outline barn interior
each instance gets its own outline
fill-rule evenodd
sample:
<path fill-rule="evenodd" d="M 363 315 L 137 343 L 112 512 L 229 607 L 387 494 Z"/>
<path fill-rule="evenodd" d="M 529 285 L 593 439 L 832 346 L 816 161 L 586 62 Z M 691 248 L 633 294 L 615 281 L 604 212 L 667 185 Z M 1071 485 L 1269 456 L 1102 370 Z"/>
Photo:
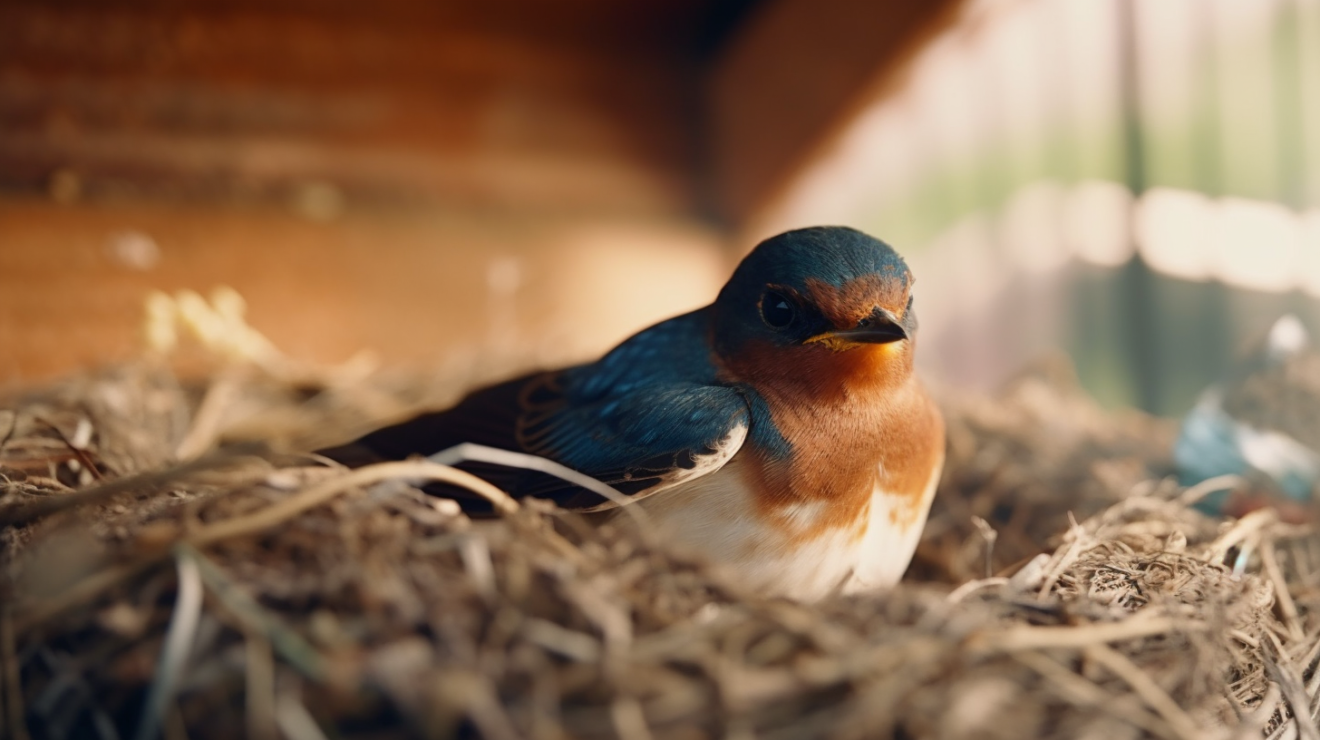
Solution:
<path fill-rule="evenodd" d="M 0 737 L 15 738 L 648 738 L 949 737 L 1311 738 L 1320 713 L 1319 358 L 1307 336 L 1320 322 L 1320 0 L 633 0 L 375 0 L 3 0 L 0 20 Z M 947 420 L 947 462 L 921 543 L 903 582 L 882 594 L 799 603 L 752 592 L 656 532 L 602 525 L 537 500 L 488 499 L 500 518 L 475 520 L 413 485 L 444 466 L 339 470 L 308 453 L 523 371 L 589 361 L 648 324 L 709 303 L 738 261 L 763 238 L 813 224 L 849 224 L 894 244 L 916 274 L 922 333 L 917 367 Z"/>

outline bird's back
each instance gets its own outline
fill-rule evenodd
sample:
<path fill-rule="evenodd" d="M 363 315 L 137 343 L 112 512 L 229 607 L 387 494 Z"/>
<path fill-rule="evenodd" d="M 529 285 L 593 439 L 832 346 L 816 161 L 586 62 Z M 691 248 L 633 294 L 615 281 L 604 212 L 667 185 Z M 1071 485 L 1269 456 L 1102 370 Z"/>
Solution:
<path fill-rule="evenodd" d="M 702 309 L 664 321 L 634 335 L 596 362 L 526 375 L 474 391 L 450 409 L 425 413 L 366 435 L 346 445 L 321 451 L 328 457 L 352 466 L 434 453 L 466 442 L 542 456 L 602 479 L 628 495 L 663 486 L 674 473 L 694 470 L 733 434 L 740 444 L 746 409 L 737 391 L 718 383 L 708 347 L 708 310 Z M 497 485 L 514 497 L 534 496 L 552 499 L 569 508 L 590 508 L 604 503 L 599 496 L 538 471 L 477 463 L 465 463 L 461 466 Z M 458 499 L 469 512 L 487 513 L 490 506 L 480 499 L 448 486 L 434 486 L 427 490 Z"/>

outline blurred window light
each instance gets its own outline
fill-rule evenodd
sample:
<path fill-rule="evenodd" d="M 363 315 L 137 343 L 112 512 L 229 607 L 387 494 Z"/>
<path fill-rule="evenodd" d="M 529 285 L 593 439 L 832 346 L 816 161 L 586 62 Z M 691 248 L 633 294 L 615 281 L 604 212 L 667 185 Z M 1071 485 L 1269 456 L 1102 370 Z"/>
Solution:
<path fill-rule="evenodd" d="M 929 249 L 930 258 L 945 268 L 930 276 L 929 282 L 935 282 L 941 295 L 956 295 L 960 311 L 977 312 L 995 298 L 1006 283 L 1011 270 L 1004 260 L 998 259 L 993 248 L 993 220 L 986 213 L 974 213 L 962 218 L 936 238 Z"/>
<path fill-rule="evenodd" d="M 999 239 L 1018 269 L 1033 273 L 1046 273 L 1062 267 L 1068 262 L 1069 256 L 1063 236 L 1062 206 L 1067 194 L 1061 184 L 1044 179 L 1018 190 L 1003 209 L 999 225 Z"/>
<path fill-rule="evenodd" d="M 1310 210 L 1302 216 L 1299 232 L 1301 247 L 1299 278 L 1303 289 L 1313 296 L 1320 297 L 1320 208 Z"/>
<path fill-rule="evenodd" d="M 1257 318 L 1286 304 L 1307 323 L 1320 325 L 1320 296 L 1320 0 L 970 0 L 954 23 L 914 55 L 903 76 L 891 79 L 802 177 L 785 188 L 777 228 L 827 221 L 856 225 L 892 241 L 920 266 L 929 344 L 941 346 L 938 362 L 962 368 L 1012 365 L 1005 356 L 1035 342 L 1002 342 L 993 351 L 972 341 L 965 327 L 1007 306 L 1021 307 L 1032 289 L 1051 296 L 1057 316 L 1073 315 L 1071 328 L 1017 326 L 1072 345 L 1087 383 L 1127 402 L 1174 408 L 1222 368 L 1236 343 L 1256 329 Z M 1131 314 L 1137 310 L 1160 313 L 1139 322 Z M 1227 331 L 1204 330 L 1213 321 L 1227 322 Z M 1072 263 L 1102 270 L 1067 270 Z"/>
<path fill-rule="evenodd" d="M 1240 288 L 1272 292 L 1286 292 L 1298 287 L 1303 265 L 1303 221 L 1297 214 L 1278 204 L 1239 198 L 1213 199 L 1196 192 L 1167 188 L 1156 188 L 1147 192 L 1140 200 L 1136 216 L 1136 237 L 1142 257 L 1152 269 L 1169 276 L 1192 281 L 1216 280 Z"/>
<path fill-rule="evenodd" d="M 1126 186 L 1115 182 L 1092 180 L 1077 184 L 1070 189 L 1062 206 L 1064 239 L 1072 254 L 1084 262 L 1105 267 L 1118 267 L 1130 260 L 1133 254 L 1129 225 L 1129 217 L 1132 207 L 1132 195 Z"/>
<path fill-rule="evenodd" d="M 1215 223 L 1216 231 L 1217 261 L 1215 276 L 1223 282 L 1243 288 L 1275 292 L 1286 292 L 1298 286 L 1299 270 L 1301 259 L 1301 218 L 1280 204 L 1235 198 L 1226 198 L 1219 202 L 1219 213 Z"/>
<path fill-rule="evenodd" d="M 1141 255 L 1151 268 L 1171 276 L 1194 281 L 1204 281 L 1212 276 L 1216 249 L 1214 243 L 1217 237 L 1215 224 L 1216 208 L 1211 199 L 1199 193 L 1165 188 L 1156 188 L 1147 192 L 1139 201 L 1135 216 L 1135 233 Z"/>

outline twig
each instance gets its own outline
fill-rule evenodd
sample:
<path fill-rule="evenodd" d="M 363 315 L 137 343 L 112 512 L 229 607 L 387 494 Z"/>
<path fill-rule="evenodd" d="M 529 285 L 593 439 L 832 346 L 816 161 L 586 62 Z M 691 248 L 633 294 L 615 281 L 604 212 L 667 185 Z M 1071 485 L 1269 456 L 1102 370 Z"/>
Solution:
<path fill-rule="evenodd" d="M 430 455 L 427 459 L 438 464 L 451 466 L 465 461 L 486 463 L 535 471 L 556 477 L 600 495 L 609 502 L 610 508 L 622 508 L 643 527 L 642 532 L 650 531 L 649 520 L 640 508 L 633 505 L 638 499 L 628 497 L 609 485 L 552 460 L 539 456 L 472 443 L 463 443 Z M 596 507 L 589 510 L 597 510 L 605 507 Z"/>
<path fill-rule="evenodd" d="M 993 553 L 998 534 L 988 522 L 979 516 L 973 516 L 972 521 L 985 543 L 985 578 L 989 578 L 994 575 L 993 562 Z"/>
<path fill-rule="evenodd" d="M 314 681 L 324 680 L 325 675 L 324 660 L 318 651 L 296 632 L 289 629 L 228 578 L 220 568 L 213 563 L 203 554 L 187 544 L 179 544 L 179 550 L 195 562 L 202 580 L 227 611 L 242 624 L 243 630 L 251 635 L 259 635 L 278 652 L 280 656 L 303 675 Z"/>
<path fill-rule="evenodd" d="M 1272 638 L 1269 642 L 1270 647 L 1262 651 L 1266 674 L 1280 686 L 1284 702 L 1288 705 L 1292 715 L 1292 722 L 1297 728 L 1297 737 L 1301 740 L 1320 740 L 1320 730 L 1311 711 L 1311 703 L 1301 676 L 1293 665 L 1280 662 L 1287 656 L 1271 632 L 1266 634 Z"/>
<path fill-rule="evenodd" d="M 640 704 L 635 698 L 622 696 L 615 699 L 612 703 L 610 709 L 611 718 L 615 729 L 621 740 L 652 740 L 653 736 L 647 724 L 644 713 Z"/>
<path fill-rule="evenodd" d="M 1256 738 L 1260 737 L 1275 715 L 1281 715 L 1280 703 L 1282 699 L 1282 693 L 1279 684 L 1274 681 L 1270 681 L 1266 692 L 1259 704 L 1252 712 L 1240 717 L 1237 737 L 1244 738 Z M 1230 696 L 1233 707 L 1237 712 L 1237 702 Z"/>
<path fill-rule="evenodd" d="M 488 603 L 493 603 L 497 597 L 497 590 L 494 567 L 489 546 L 485 538 L 481 536 L 465 536 L 459 542 L 459 553 L 470 581 L 480 597 Z"/>
<path fill-rule="evenodd" d="M 119 495 L 181 481 L 198 473 L 222 467 L 239 459 L 254 457 L 266 448 L 260 444 L 245 444 L 164 470 L 142 473 L 122 478 L 84 490 L 64 495 L 47 497 L 29 505 L 0 513 L 0 526 L 27 524 L 53 514 L 69 509 L 107 501 Z"/>
<path fill-rule="evenodd" d="M 246 691 L 245 695 L 247 736 L 254 740 L 275 740 L 277 734 L 276 705 L 274 679 L 275 670 L 270 643 L 259 633 L 250 633 L 246 635 L 245 655 Z"/>
<path fill-rule="evenodd" d="M 1003 577 L 990 577 L 966 582 L 950 593 L 946 598 L 946 602 L 950 604 L 958 603 L 972 593 L 985 588 L 1005 585 L 1009 583 L 1010 579 Z"/>
<path fill-rule="evenodd" d="M 55 424 L 41 417 L 34 416 L 33 420 L 42 424 L 55 433 L 60 441 L 69 450 L 97 481 L 103 481 L 103 476 L 97 468 L 94 461 L 86 450 L 74 445 Z"/>
<path fill-rule="evenodd" d="M 268 530 L 305 511 L 328 502 L 347 490 L 393 479 L 412 479 L 444 482 L 463 487 L 484 497 L 492 503 L 496 510 L 507 514 L 518 510 L 518 503 L 501 490 L 478 477 L 457 469 L 427 461 L 402 461 L 376 464 L 354 470 L 341 477 L 324 481 L 252 514 L 233 518 L 200 528 L 187 538 L 189 543 L 200 549 L 226 539 Z"/>
<path fill-rule="evenodd" d="M 974 654 L 983 654 L 1047 648 L 1083 648 L 1095 645 L 1146 637 L 1178 631 L 1204 631 L 1208 626 L 1203 622 L 1159 616 L 1146 618 L 1135 617 L 1122 622 L 1095 624 L 1078 627 L 1045 626 L 1041 627 L 1019 626 L 977 633 L 968 640 L 968 651 Z"/>
<path fill-rule="evenodd" d="M 1085 653 L 1088 658 L 1101 665 L 1130 686 L 1143 701 L 1161 716 L 1177 736 L 1183 740 L 1199 740 L 1204 734 L 1193 719 L 1147 674 L 1125 656 L 1106 645 L 1096 644 L 1086 648 Z"/>
<path fill-rule="evenodd" d="M 1176 503 L 1185 507 L 1189 507 L 1209 495 L 1216 492 L 1235 488 L 1245 482 L 1244 477 L 1234 474 L 1227 474 L 1210 478 L 1200 482 L 1186 489 L 1175 499 Z"/>
<path fill-rule="evenodd" d="M 16 654 L 14 625 L 10 608 L 0 608 L 0 661 L 3 665 L 3 670 L 0 675 L 3 679 L 5 716 L 8 735 L 13 740 L 29 740 L 24 714 L 24 706 L 21 682 L 21 668 Z"/>
<path fill-rule="evenodd" d="M 185 553 L 179 553 L 176 557 L 178 576 L 178 594 L 156 670 L 154 680 L 148 694 L 135 736 L 135 740 L 153 740 L 157 735 L 166 711 L 170 707 L 182 671 L 191 651 L 200 617 L 202 602 L 202 587 L 196 561 Z"/>
<path fill-rule="evenodd" d="M 1250 558 L 1259 542 L 1260 537 L 1249 537 L 1238 550 L 1233 562 L 1233 566 L 1229 574 L 1233 580 L 1239 580 L 1246 574 L 1246 570 L 1250 562 Z"/>
<path fill-rule="evenodd" d="M 1280 568 L 1272 541 L 1263 541 L 1260 547 L 1261 561 L 1266 574 L 1272 583 L 1274 588 L 1284 623 L 1289 633 L 1289 637 L 1296 641 L 1304 640 L 1304 631 L 1301 623 L 1300 614 L 1290 592 L 1285 578 Z"/>
<path fill-rule="evenodd" d="M 1036 651 L 1025 651 L 1012 654 L 1015 660 L 1040 674 L 1046 681 L 1045 686 L 1054 691 L 1073 703 L 1114 709 L 1111 715 L 1154 734 L 1161 728 L 1160 718 L 1139 705 L 1131 707 L 1131 711 L 1119 711 L 1113 706 L 1117 697 L 1090 681 L 1069 670 L 1047 655 Z"/>
<path fill-rule="evenodd" d="M 1260 641 L 1246 633 L 1238 629 L 1228 629 L 1227 634 L 1237 640 L 1250 647 L 1259 649 L 1260 645 Z"/>
<path fill-rule="evenodd" d="M 1272 508 L 1268 507 L 1251 512 L 1239 519 L 1232 527 L 1217 538 L 1207 549 L 1208 559 L 1214 562 L 1221 562 L 1231 548 L 1246 540 L 1254 533 L 1277 521 L 1277 512 Z"/>
<path fill-rule="evenodd" d="M 239 381 L 235 371 L 231 369 L 219 378 L 208 387 L 191 426 L 176 450 L 176 457 L 181 460 L 187 460 L 200 455 L 214 443 L 218 436 L 226 407 L 232 403 L 240 388 Z"/>
<path fill-rule="evenodd" d="M 1320 636 L 1317 636 L 1311 647 L 1307 652 L 1305 657 L 1299 662 L 1303 675 L 1308 671 L 1312 674 L 1306 685 L 1307 692 L 1320 699 L 1320 665 L 1316 665 L 1320 660 Z"/>
<path fill-rule="evenodd" d="M 1073 514 L 1069 511 L 1070 532 L 1073 536 L 1072 540 L 1046 576 L 1037 594 L 1038 599 L 1043 600 L 1067 568 L 1080 557 L 1090 536 L 1077 522 Z"/>
<path fill-rule="evenodd" d="M 283 692 L 276 701 L 276 721 L 282 734 L 289 740 L 328 740 L 302 702 L 291 692 Z"/>

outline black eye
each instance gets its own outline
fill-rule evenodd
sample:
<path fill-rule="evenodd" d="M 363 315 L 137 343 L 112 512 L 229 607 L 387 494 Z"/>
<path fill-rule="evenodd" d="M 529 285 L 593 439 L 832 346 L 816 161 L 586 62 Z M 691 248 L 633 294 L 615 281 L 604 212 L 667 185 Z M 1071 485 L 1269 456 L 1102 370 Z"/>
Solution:
<path fill-rule="evenodd" d="M 765 323 L 774 328 L 784 328 L 793 322 L 797 311 L 792 301 L 781 293 L 774 291 L 768 291 L 763 295 L 760 305 L 761 314 Z"/>

